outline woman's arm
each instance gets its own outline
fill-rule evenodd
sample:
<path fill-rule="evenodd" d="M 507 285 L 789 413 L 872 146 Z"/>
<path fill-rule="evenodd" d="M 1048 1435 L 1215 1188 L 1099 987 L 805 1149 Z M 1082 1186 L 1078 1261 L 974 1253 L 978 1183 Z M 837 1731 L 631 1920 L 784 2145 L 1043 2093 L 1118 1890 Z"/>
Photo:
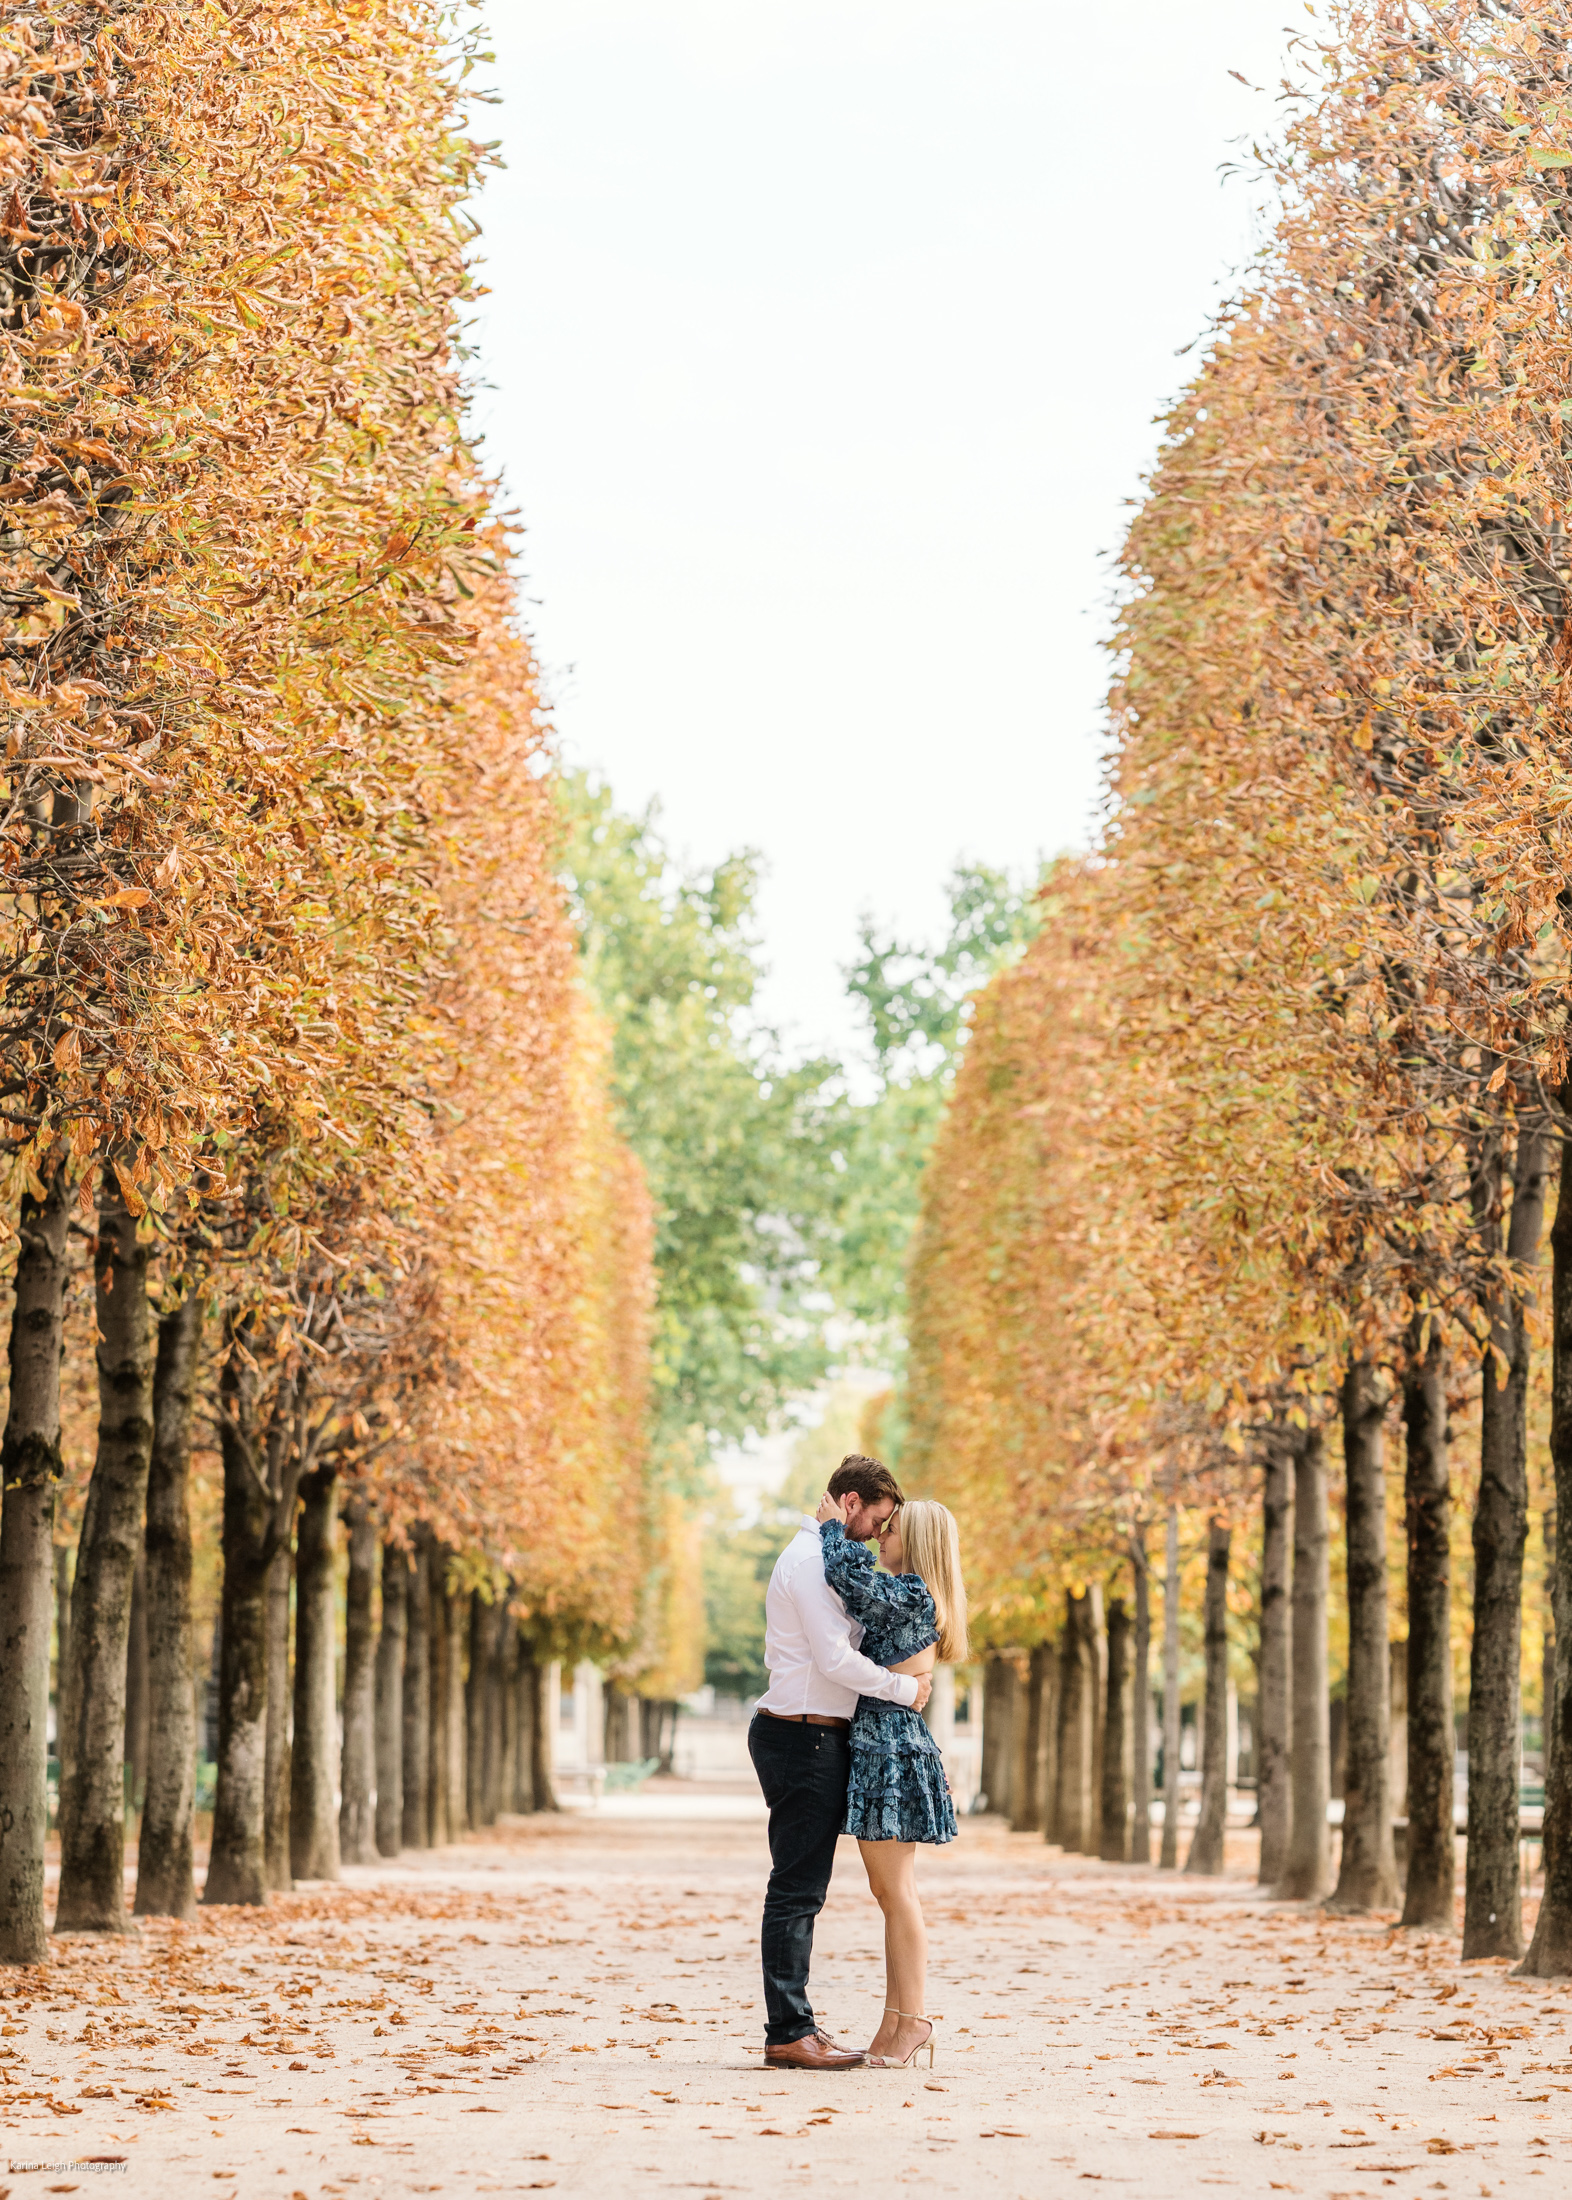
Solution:
<path fill-rule="evenodd" d="M 824 1577 L 850 1614 L 860 1619 L 888 1607 L 892 1577 L 876 1575 L 874 1558 L 866 1546 L 848 1540 L 841 1522 L 830 1518 L 820 1525 Z"/>

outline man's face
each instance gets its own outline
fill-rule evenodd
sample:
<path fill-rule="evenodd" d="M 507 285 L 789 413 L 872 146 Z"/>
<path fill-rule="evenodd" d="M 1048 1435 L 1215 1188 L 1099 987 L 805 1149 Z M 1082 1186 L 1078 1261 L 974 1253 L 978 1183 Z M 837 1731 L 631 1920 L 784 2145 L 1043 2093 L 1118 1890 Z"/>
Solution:
<path fill-rule="evenodd" d="M 854 1494 L 848 1494 L 844 1500 L 846 1512 L 846 1533 L 850 1539 L 864 1543 L 874 1538 L 897 1509 L 894 1499 L 884 1498 L 867 1504 Z"/>

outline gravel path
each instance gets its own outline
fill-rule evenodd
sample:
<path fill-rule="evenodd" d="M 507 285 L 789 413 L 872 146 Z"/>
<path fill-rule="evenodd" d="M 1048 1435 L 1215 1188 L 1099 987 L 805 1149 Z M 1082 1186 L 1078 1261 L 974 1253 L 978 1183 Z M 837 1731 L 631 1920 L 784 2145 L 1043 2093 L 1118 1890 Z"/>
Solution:
<path fill-rule="evenodd" d="M 933 2004 L 944 2013 L 935 2071 L 788 2078 L 763 2071 L 754 1934 L 764 1871 L 763 1826 L 741 1797 L 690 1820 L 671 1786 L 647 1810 L 516 1822 L 499 1835 L 279 1899 L 265 1912 L 220 1911 L 110 1945 L 69 1936 L 46 1971 L 0 1974 L 0 2082 L 13 2200 L 48 2191 L 162 2200 L 189 2193 L 364 2200 L 391 2194 L 768 2194 L 799 2189 L 1044 2196 L 1100 2181 L 1174 2194 L 1219 2186 L 1310 2195 L 1550 2193 L 1572 2182 L 1572 1993 L 1457 1961 L 1455 1943 L 1262 1902 L 1248 1881 L 1249 1837 L 1234 1841 L 1227 1880 L 1189 1881 L 1071 1861 L 983 1820 L 922 1865 L 933 1944 Z M 881 1999 L 878 1922 L 848 1843 L 819 1933 L 814 1999 L 823 2022 L 849 2041 L 870 2035 Z"/>

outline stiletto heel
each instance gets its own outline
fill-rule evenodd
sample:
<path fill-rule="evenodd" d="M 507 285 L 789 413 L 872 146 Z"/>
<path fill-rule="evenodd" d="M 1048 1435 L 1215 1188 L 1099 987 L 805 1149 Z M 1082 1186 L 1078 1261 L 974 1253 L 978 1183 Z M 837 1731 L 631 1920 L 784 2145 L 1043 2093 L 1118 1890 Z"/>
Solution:
<path fill-rule="evenodd" d="M 918 2055 L 927 2048 L 929 2070 L 934 2068 L 934 2047 L 935 2027 L 942 2018 L 921 2013 L 904 2012 L 886 2004 L 884 2012 L 929 2024 L 928 2036 L 916 2044 L 904 2058 L 869 2055 L 865 2067 L 881 2069 L 902 2070 L 915 2068 Z"/>

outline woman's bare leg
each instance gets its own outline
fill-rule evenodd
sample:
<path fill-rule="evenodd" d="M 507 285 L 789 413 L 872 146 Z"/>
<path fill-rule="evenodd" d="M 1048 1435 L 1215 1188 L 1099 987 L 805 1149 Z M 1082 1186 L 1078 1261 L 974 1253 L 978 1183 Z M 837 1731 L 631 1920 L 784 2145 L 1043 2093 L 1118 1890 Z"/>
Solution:
<path fill-rule="evenodd" d="M 911 2020 L 925 2012 L 927 1952 L 926 1928 L 915 1879 L 915 1843 L 892 1841 L 860 1841 L 859 1845 L 873 1895 L 883 1912 L 886 1965 L 886 2002 L 907 2016 L 884 2013 L 868 2052 L 901 2058 L 928 2036 L 926 2025 Z"/>

